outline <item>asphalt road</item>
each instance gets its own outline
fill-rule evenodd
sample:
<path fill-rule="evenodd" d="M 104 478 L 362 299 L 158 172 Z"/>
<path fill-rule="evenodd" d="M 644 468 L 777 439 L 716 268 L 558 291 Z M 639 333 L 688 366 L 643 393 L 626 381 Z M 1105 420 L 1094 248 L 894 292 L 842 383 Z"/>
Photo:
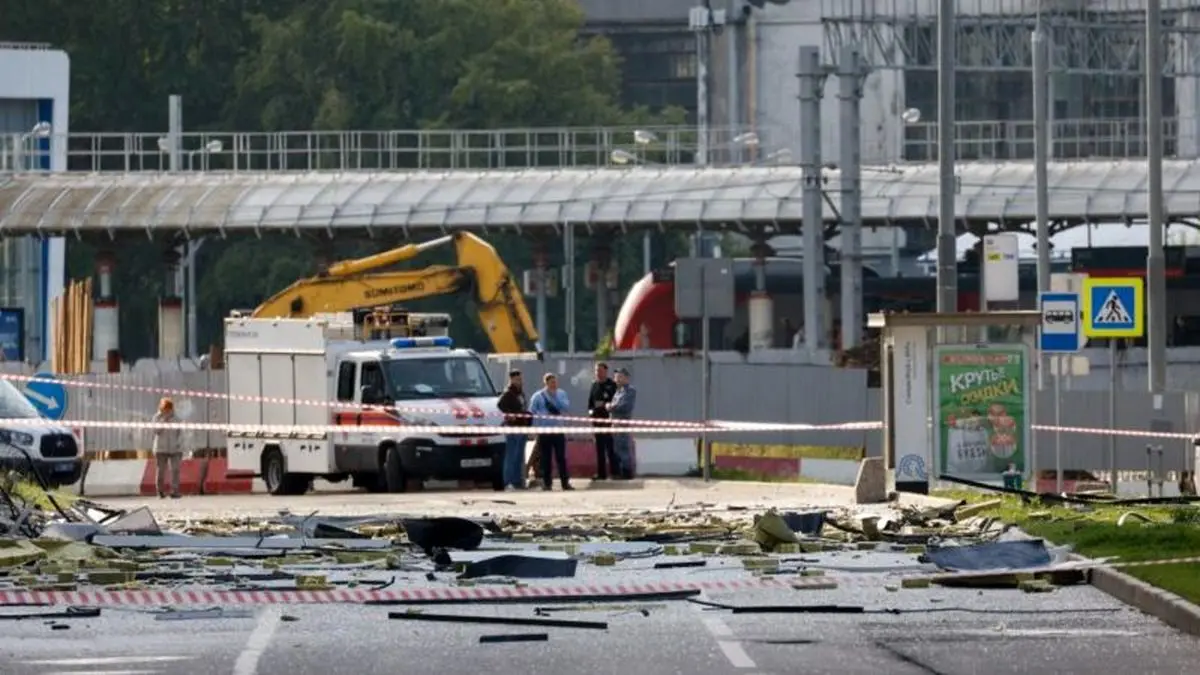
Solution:
<path fill-rule="evenodd" d="M 59 673 L 122 675 L 182 674 L 191 675 L 421 674 L 442 675 L 516 672 L 552 675 L 565 673 L 662 674 L 722 673 L 944 675 L 1135 672 L 1144 675 L 1196 672 L 1200 640 L 1185 636 L 1087 586 L 1063 588 L 1047 594 L 1025 594 L 1015 590 L 927 589 L 888 590 L 885 578 L 843 577 L 837 590 L 793 590 L 787 587 L 703 596 L 707 600 L 740 606 L 837 604 L 866 607 L 863 614 L 736 614 L 683 601 L 644 604 L 645 613 L 618 606 L 553 612 L 550 618 L 609 622 L 607 629 L 513 627 L 387 619 L 387 613 L 405 608 L 337 605 L 266 606 L 245 618 L 163 621 L 151 613 L 155 608 L 106 609 L 100 618 L 53 621 L 70 628 L 57 630 L 45 619 L 4 622 L 0 644 L 0 671 L 6 675 L 44 675 Z M 611 569 L 580 564 L 578 581 L 714 580 L 746 576 L 729 561 L 710 560 L 709 568 L 656 570 L 645 559 L 623 561 Z M 424 607 L 424 613 L 533 618 L 535 603 L 525 605 Z M 902 561 L 898 554 L 845 552 L 818 556 L 826 563 L 882 568 Z M 546 632 L 546 642 L 480 644 L 481 636 Z M 46 610 L 8 607 L 4 613 Z M 404 584 L 430 584 L 406 578 Z"/>
<path fill-rule="evenodd" d="M 605 513 L 616 511 L 664 510 L 671 506 L 701 505 L 759 509 L 775 507 L 788 509 L 849 507 L 854 504 L 854 489 L 848 486 L 798 483 L 760 483 L 736 481 L 716 481 L 706 484 L 701 479 L 641 479 L 628 483 L 607 483 L 594 486 L 587 480 L 574 481 L 577 489 L 571 492 L 538 490 L 500 493 L 488 491 L 438 491 L 397 494 L 378 494 L 361 491 L 314 492 L 298 497 L 277 497 L 265 494 L 191 496 L 176 500 L 161 500 L 151 497 L 97 498 L 100 503 L 128 510 L 144 505 L 165 518 L 220 518 L 273 516 L 282 510 L 306 514 L 316 511 L 323 515 L 357 515 L 381 513 L 417 513 L 429 515 L 479 515 L 482 511 L 501 516 L 535 515 L 551 512 L 557 515 Z M 950 504 L 947 500 L 903 493 L 900 504 Z M 885 512 L 889 504 L 863 506 L 856 510 Z"/>

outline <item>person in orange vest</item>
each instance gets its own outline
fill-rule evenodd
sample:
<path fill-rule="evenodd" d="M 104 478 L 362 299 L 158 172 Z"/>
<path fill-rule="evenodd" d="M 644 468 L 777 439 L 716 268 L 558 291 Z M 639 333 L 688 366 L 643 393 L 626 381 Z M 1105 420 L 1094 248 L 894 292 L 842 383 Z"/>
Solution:
<path fill-rule="evenodd" d="M 181 430 L 177 428 L 155 428 L 152 450 L 156 461 L 156 485 L 159 498 L 166 498 L 164 478 L 169 475 L 170 479 L 170 496 L 175 499 L 180 498 L 180 478 L 183 450 L 181 440 Z M 165 424 L 176 424 L 180 421 L 175 412 L 173 400 L 164 397 L 160 401 L 157 411 L 152 419 L 152 423 Z"/>

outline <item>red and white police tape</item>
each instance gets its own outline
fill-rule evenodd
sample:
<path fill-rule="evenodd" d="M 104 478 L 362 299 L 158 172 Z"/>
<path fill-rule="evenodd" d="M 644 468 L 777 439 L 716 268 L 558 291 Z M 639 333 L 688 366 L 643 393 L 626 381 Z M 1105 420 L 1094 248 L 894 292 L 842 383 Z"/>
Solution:
<path fill-rule="evenodd" d="M 593 418 L 577 416 L 547 416 L 557 422 L 579 422 L 579 426 L 533 427 L 510 427 L 499 425 L 434 426 L 414 424 L 401 418 L 395 420 L 413 433 L 464 433 L 480 435 L 519 433 L 530 435 L 556 433 L 577 434 L 614 433 L 645 434 L 773 432 L 810 431 L 865 431 L 883 429 L 882 421 L 858 421 L 818 424 L 712 420 L 707 423 L 648 419 L 620 420 L 621 427 L 595 427 Z M 442 412 L 431 406 L 370 406 L 340 402 L 230 394 L 203 390 L 190 390 L 81 380 L 40 378 L 33 376 L 0 373 L 0 378 L 21 382 L 52 382 L 69 387 L 132 391 L 174 396 L 327 408 L 332 412 L 339 410 L 385 411 L 418 415 Z M 357 432 L 378 433 L 395 430 L 396 425 L 355 425 L 351 427 L 336 425 L 233 425 L 218 423 L 187 423 L 165 424 L 146 422 L 122 422 L 91 420 L 47 422 L 28 419 L 0 420 L 5 426 L 26 426 L 67 425 L 83 428 L 130 428 L 139 429 L 176 428 L 200 431 L 228 431 L 238 433 L 288 435 L 322 434 L 353 429 Z M 1140 438 L 1196 441 L 1200 434 L 1132 429 L 1032 424 L 1030 430 L 1041 431 Z M 489 413 L 465 402 L 448 400 L 440 404 L 449 406 L 458 419 L 502 417 L 501 413 Z"/>
<path fill-rule="evenodd" d="M 406 433 L 442 435 L 453 434 L 468 434 L 473 436 L 562 434 L 578 435 L 603 433 L 616 434 L 648 434 L 679 435 L 682 429 L 670 427 L 634 427 L 622 425 L 603 427 L 584 426 L 522 427 L 487 425 L 424 425 L 401 422 L 389 425 L 257 425 L 199 422 L 170 423 L 99 420 L 48 420 L 37 418 L 0 418 L 0 428 L 33 428 L 49 426 L 64 426 L 87 429 L 177 429 L 187 431 L 208 431 L 266 438 L 318 438 L 331 433 L 393 433 L 402 428 Z M 837 424 L 821 424 L 725 423 L 707 428 L 707 433 L 733 433 L 759 431 L 799 431 L 803 430 L 850 431 L 881 428 L 880 422 L 853 422 Z"/>
<path fill-rule="evenodd" d="M 51 382 L 68 387 L 131 391 L 168 396 L 214 399 L 258 403 L 336 409 L 340 411 L 368 411 L 409 413 L 417 415 L 444 412 L 433 405 L 416 406 L 412 405 L 400 405 L 380 406 L 322 400 L 296 399 L 247 395 L 239 395 L 203 390 L 190 390 L 82 380 L 41 378 L 33 376 L 0 373 L 0 378 L 26 383 L 41 382 Z M 502 413 L 485 411 L 460 400 L 447 399 L 438 401 L 436 405 L 449 406 L 456 416 L 465 419 L 473 417 L 479 419 L 487 417 L 502 418 Z M 690 430 L 707 428 L 705 424 L 696 421 L 644 420 L 627 420 L 629 426 L 668 427 Z M 590 426 L 596 420 L 582 416 L 548 416 L 532 415 L 531 417 L 549 417 L 558 421 L 583 422 Z"/>
<path fill-rule="evenodd" d="M 777 575 L 718 581 L 683 581 L 535 586 L 422 587 L 374 590 L 355 588 L 299 590 L 174 589 L 16 590 L 0 590 L 0 606 L 33 605 L 121 606 L 255 605 L 312 604 L 408 603 L 500 600 L 533 602 L 555 598 L 630 596 L 695 591 L 720 593 L 760 589 L 764 587 L 827 590 L 844 585 L 879 585 L 889 580 L 916 577 L 939 579 L 967 578 L 1000 574 L 1040 574 L 1061 571 L 1109 568 L 1123 568 L 1200 563 L 1200 556 L 1131 562 L 1083 561 L 1034 568 L 985 570 L 954 573 L 920 572 L 889 573 L 885 572 L 827 572 L 821 576 Z"/>

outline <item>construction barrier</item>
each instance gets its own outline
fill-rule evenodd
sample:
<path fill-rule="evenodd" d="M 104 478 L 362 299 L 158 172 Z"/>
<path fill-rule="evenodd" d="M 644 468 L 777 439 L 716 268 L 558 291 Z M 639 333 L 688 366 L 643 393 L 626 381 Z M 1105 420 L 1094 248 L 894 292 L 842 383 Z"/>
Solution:
<path fill-rule="evenodd" d="M 86 472 L 78 483 L 73 486 L 81 496 L 96 497 L 109 497 L 136 496 L 141 494 L 141 488 L 146 472 L 147 460 L 129 459 L 131 460 L 88 460 Z"/>
<path fill-rule="evenodd" d="M 158 477 L 157 463 L 153 456 L 144 451 L 130 451 L 134 456 L 143 457 L 134 459 L 104 459 L 90 458 L 86 460 L 83 474 L 78 482 L 64 489 L 81 496 L 96 497 L 114 497 L 153 496 L 157 494 L 156 481 Z M 231 473 L 228 469 L 228 461 L 223 457 L 202 457 L 186 457 L 181 461 L 180 474 L 180 495 L 251 494 L 253 487 L 253 476 L 248 473 Z M 169 477 L 165 482 L 169 488 Z"/>
<path fill-rule="evenodd" d="M 865 456 L 865 448 L 849 446 L 822 446 L 728 443 L 717 442 L 712 444 L 713 462 L 717 469 L 736 470 L 768 477 L 787 478 L 806 478 L 817 482 L 850 485 L 855 483 L 860 462 Z"/>
<path fill-rule="evenodd" d="M 181 460 L 179 492 L 182 495 L 200 495 L 203 482 L 204 467 L 208 459 L 199 459 L 186 458 Z M 170 476 L 165 476 L 163 480 L 159 480 L 157 460 L 146 460 L 144 464 L 143 476 L 139 487 L 141 496 L 154 496 L 158 491 L 158 486 L 165 485 L 165 492 L 171 492 Z"/>

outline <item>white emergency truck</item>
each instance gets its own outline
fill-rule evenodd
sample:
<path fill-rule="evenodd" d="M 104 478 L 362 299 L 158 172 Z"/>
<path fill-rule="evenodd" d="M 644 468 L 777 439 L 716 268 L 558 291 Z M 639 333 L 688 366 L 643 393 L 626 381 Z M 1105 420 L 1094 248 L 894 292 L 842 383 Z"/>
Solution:
<path fill-rule="evenodd" d="M 226 318 L 225 333 L 226 374 L 229 399 L 227 451 L 230 471 L 251 471 L 262 477 L 270 494 L 305 494 L 315 477 L 336 481 L 351 478 L 356 487 L 392 492 L 404 491 L 410 479 L 475 480 L 492 482 L 494 489 L 502 489 L 503 436 L 466 433 L 410 433 L 405 426 L 470 426 L 503 424 L 496 403 L 499 394 L 480 356 L 471 350 L 453 348 L 449 336 L 397 337 L 364 336 L 350 313 L 299 319 Z M 394 427 L 394 431 L 359 431 L 364 427 Z M 242 425 L 275 429 L 237 428 Z"/>

